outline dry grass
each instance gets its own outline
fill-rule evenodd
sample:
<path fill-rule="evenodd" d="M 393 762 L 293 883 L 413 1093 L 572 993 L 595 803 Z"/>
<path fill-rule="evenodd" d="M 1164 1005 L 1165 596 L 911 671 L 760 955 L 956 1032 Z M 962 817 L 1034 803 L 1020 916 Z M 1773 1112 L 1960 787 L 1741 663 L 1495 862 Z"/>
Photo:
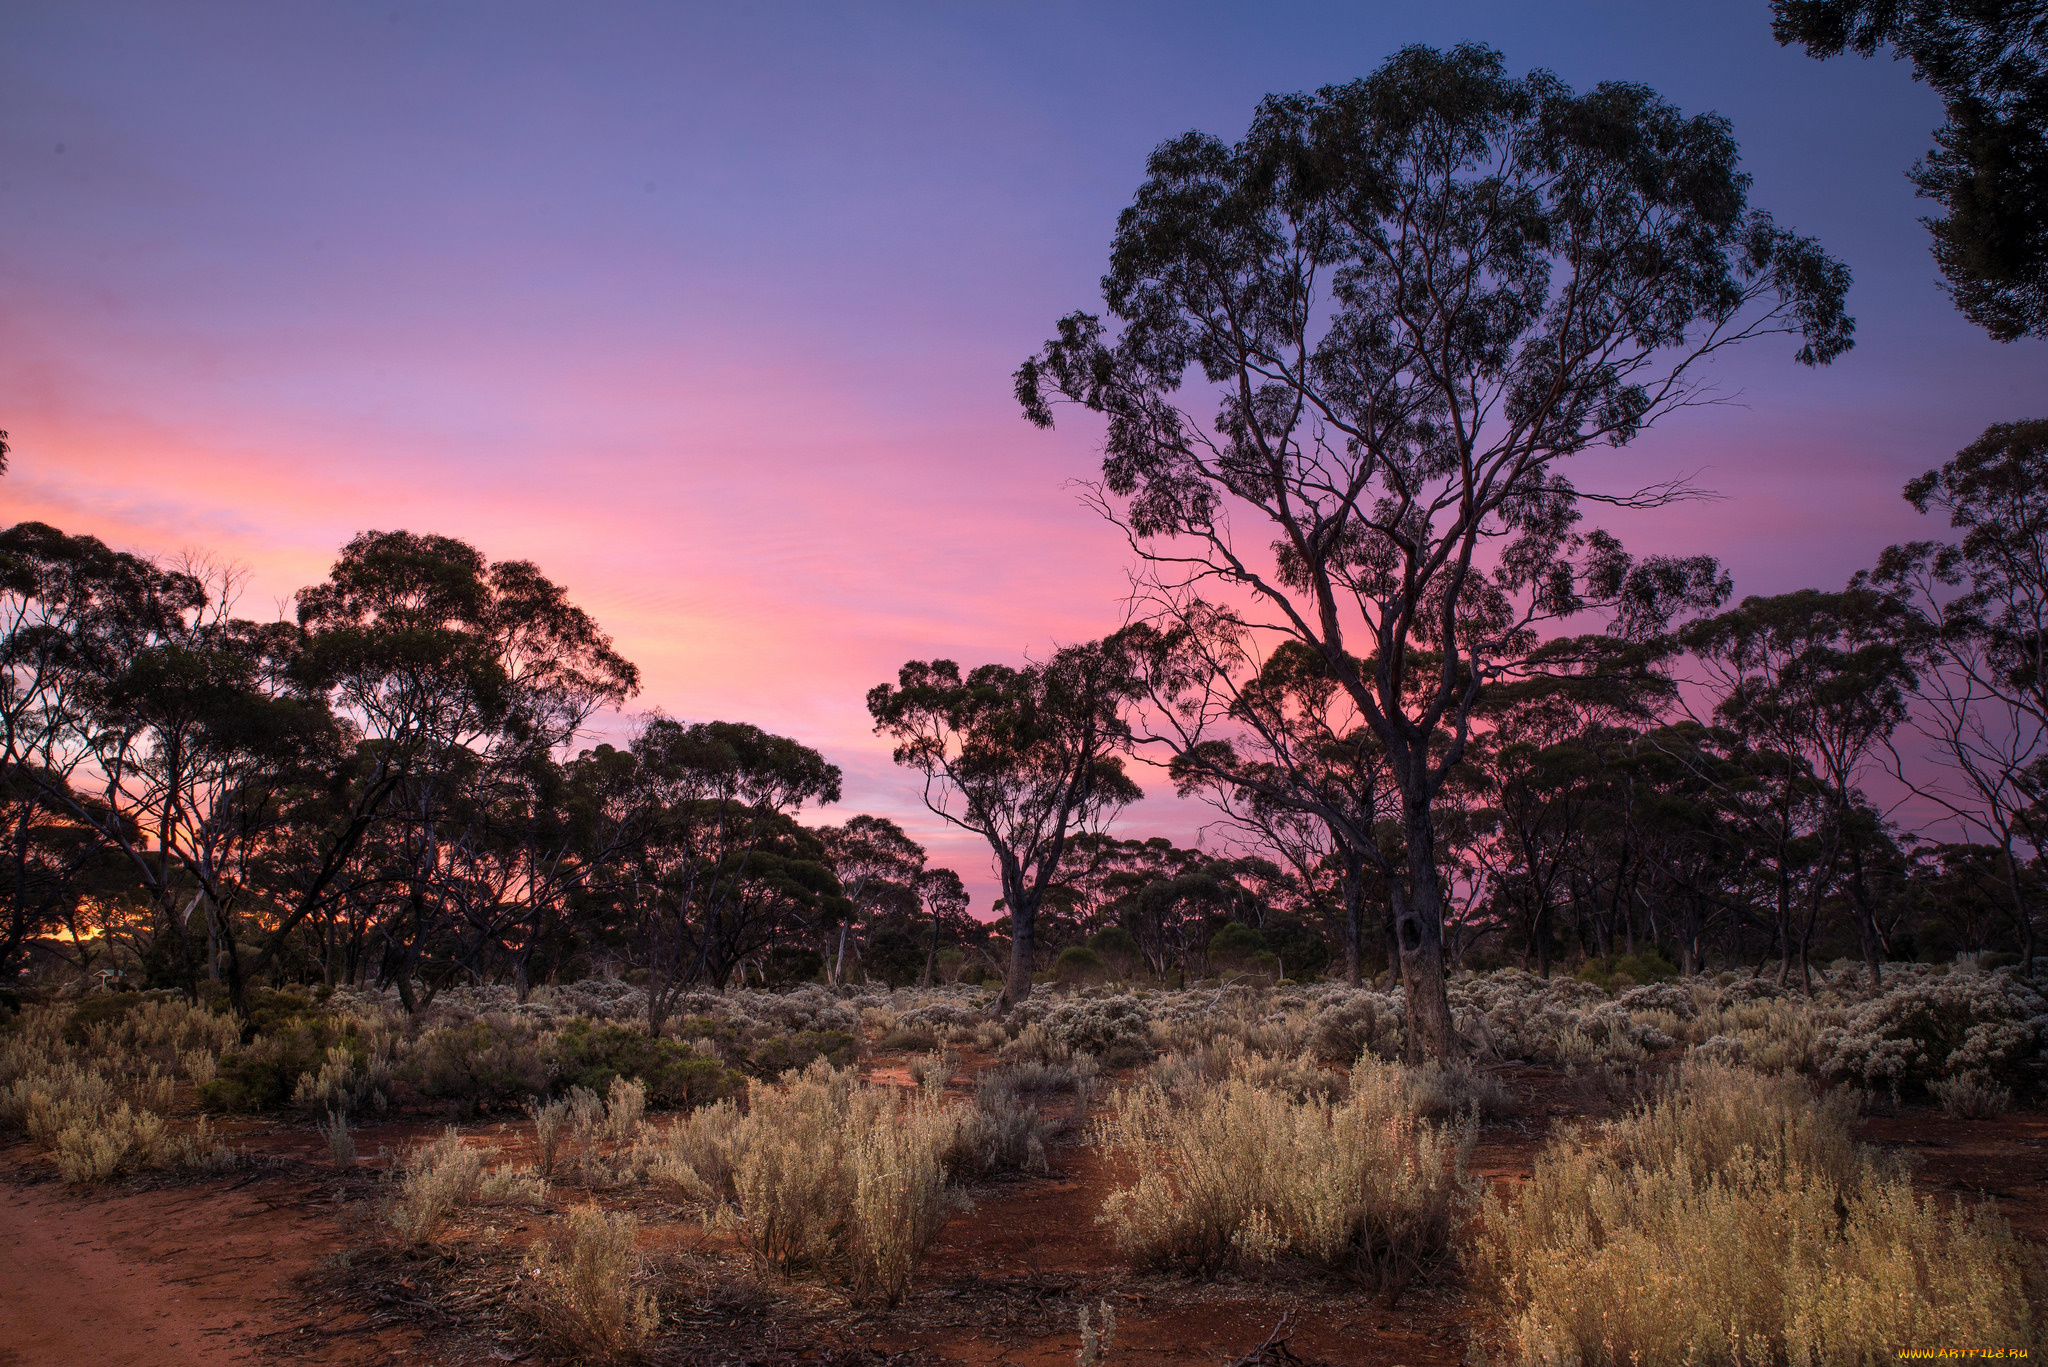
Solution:
<path fill-rule="evenodd" d="M 485 1168 L 498 1149 L 466 1143 L 455 1126 L 451 1126 L 433 1143 L 414 1147 L 387 1176 L 389 1187 L 383 1205 L 384 1218 L 405 1244 L 432 1245 L 459 1213 L 476 1203 L 542 1206 L 547 1200 L 548 1184 L 532 1173 L 507 1165 Z"/>
<path fill-rule="evenodd" d="M 852 1070 L 836 1070 L 822 1060 L 774 1085 L 755 1083 L 745 1112 L 724 1102 L 678 1118 L 637 1150 L 650 1175 L 700 1203 L 725 1209 L 755 1259 L 784 1274 L 823 1270 L 842 1278 L 855 1302 L 895 1304 L 948 1211 L 946 1157 L 957 1149 L 962 1118 L 922 1095 L 863 1085 Z"/>
<path fill-rule="evenodd" d="M 638 1223 L 631 1215 L 609 1213 L 587 1205 L 571 1211 L 566 1237 L 538 1244 L 527 1266 L 536 1288 L 536 1314 L 544 1341 L 552 1352 L 576 1362 L 609 1363 L 638 1360 L 660 1323 L 660 1309 L 636 1247 Z"/>
<path fill-rule="evenodd" d="M 1448 1129 L 1418 1118 L 1410 1108 L 1406 1076 L 1398 1066 L 1368 1060 L 1355 1070 L 1350 1092 L 1337 1102 L 1260 1086 L 1246 1068 L 1219 1084 L 1175 1097 L 1151 1080 L 1117 1095 L 1096 1131 L 1098 1139 L 1143 1166 L 1136 1183 L 1112 1193 L 1100 1217 L 1123 1252 L 1140 1266 L 1169 1266 L 1208 1276 L 1231 1266 L 1254 1268 L 1294 1259 L 1356 1278 L 1391 1296 L 1445 1259 L 1454 1229 L 1473 1199 L 1462 1165 L 1476 1131 L 1468 1124 Z"/>
<path fill-rule="evenodd" d="M 179 1071 L 191 1077 L 212 1070 L 219 1050 L 238 1037 L 236 1022 L 178 1002 L 144 1001 L 120 1018 L 90 1026 L 83 1046 L 65 1039 L 66 1007 L 30 1008 L 0 1042 L 0 1128 L 17 1129 L 48 1150 L 66 1181 L 88 1184 L 143 1171 L 170 1169 L 222 1170 L 239 1162 L 238 1156 L 217 1141 L 204 1119 L 193 1130 L 180 1132 L 167 1121 Z"/>
<path fill-rule="evenodd" d="M 973 1106 L 959 1115 L 949 1165 L 955 1173 L 989 1176 L 1001 1172 L 1030 1173 L 1048 1171 L 1047 1148 L 1069 1125 L 1048 1115 L 1034 1102 L 1028 1100 L 1013 1071 L 990 1073 L 977 1084 Z M 1077 1110 L 1087 1105 L 1085 1089 L 1076 1099 Z"/>
<path fill-rule="evenodd" d="M 1533 1179 L 1513 1204 L 1489 1196 L 1472 1262 L 1476 1282 L 1501 1315 L 1500 1347 L 1511 1361 L 1642 1367 L 1709 1362 L 1861 1363 L 1894 1360 L 1898 1349 L 1973 1343 L 2032 1345 L 2039 1330 L 2032 1305 L 2043 1289 L 2039 1264 L 1989 1207 L 1944 1209 L 1915 1195 L 1905 1174 L 1877 1167 L 1850 1143 L 1846 1127 L 1854 1102 L 1838 1094 L 1817 1100 L 1802 1082 L 1696 1064 L 1653 1105 L 1593 1136 L 1562 1139 L 1539 1160 Z"/>
<path fill-rule="evenodd" d="M 1938 1080 L 1929 1089 L 1947 1114 L 1958 1119 L 1992 1119 L 2004 1114 L 2011 1106 L 2012 1098 L 2010 1088 L 1994 1085 L 1972 1074 Z"/>

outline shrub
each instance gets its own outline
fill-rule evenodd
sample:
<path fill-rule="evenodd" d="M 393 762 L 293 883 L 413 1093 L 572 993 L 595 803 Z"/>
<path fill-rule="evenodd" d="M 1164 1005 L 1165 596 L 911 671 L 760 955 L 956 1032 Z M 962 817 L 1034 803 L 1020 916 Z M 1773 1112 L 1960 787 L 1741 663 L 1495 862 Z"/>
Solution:
<path fill-rule="evenodd" d="M 1516 1096 L 1500 1079 L 1464 1059 L 1446 1065 L 1430 1062 L 1408 1071 L 1405 1082 L 1409 1106 L 1418 1115 L 1430 1118 L 1442 1118 L 1475 1113 L 1481 1119 L 1498 1119 L 1514 1114 L 1517 1108 Z"/>
<path fill-rule="evenodd" d="M 1103 982 L 1113 975 L 1104 960 L 1092 949 L 1083 945 L 1073 945 L 1061 950 L 1055 961 L 1053 975 L 1056 981 L 1071 984 L 1091 984 Z"/>
<path fill-rule="evenodd" d="M 1577 980 L 1595 985 L 1607 991 L 1622 990 L 1644 984 L 1665 982 L 1679 975 L 1677 967 L 1659 949 L 1651 948 L 1635 954 L 1609 955 L 1587 960 L 1575 975 Z"/>
<path fill-rule="evenodd" d="M 619 1077 L 636 1080 L 644 1086 L 648 1101 L 673 1108 L 700 1105 L 734 1094 L 744 1085 L 739 1077 L 716 1060 L 677 1040 L 653 1037 L 635 1026 L 593 1023 L 581 1019 L 569 1022 L 556 1038 L 562 1062 L 562 1082 L 603 1095 Z"/>
<path fill-rule="evenodd" d="M 1013 1076 L 992 1072 L 978 1083 L 973 1107 L 960 1115 L 949 1155 L 948 1168 L 954 1172 L 985 1177 L 1002 1172 L 1043 1172 L 1048 1170 L 1047 1148 L 1064 1126 L 1044 1114 L 1037 1105 L 1028 1102 Z"/>
<path fill-rule="evenodd" d="M 391 1081 L 391 1068 L 387 1059 L 374 1057 L 362 1058 L 344 1046 L 332 1046 L 318 1071 L 301 1074 L 293 1089 L 292 1102 L 298 1110 L 315 1115 L 325 1113 L 354 1114 L 367 1106 L 381 1112 L 387 1107 L 386 1089 Z"/>
<path fill-rule="evenodd" d="M 1890 1086 L 1896 1092 L 1928 1088 L 1942 1076 L 1977 1075 L 1990 1083 L 2032 1084 L 2048 1070 L 2048 1001 L 2007 969 L 1988 973 L 1954 970 L 1940 976 L 1909 977 L 1850 1012 L 1839 1028 L 1827 1031 L 1821 1068 L 1825 1074 Z"/>
<path fill-rule="evenodd" d="M 1398 1055 L 1400 1022 L 1398 1006 L 1383 1011 L 1385 1004 L 1372 993 L 1360 991 L 1347 993 L 1341 999 L 1324 1007 L 1314 1018 L 1311 1039 L 1316 1056 L 1323 1062 L 1349 1065 L 1369 1050 L 1385 1058 Z"/>
<path fill-rule="evenodd" d="M 789 1071 L 806 1069 L 821 1059 L 836 1069 L 851 1066 L 859 1056 L 860 1042 L 858 1035 L 848 1030 L 828 1028 L 773 1035 L 751 1047 L 747 1060 L 747 1071 L 762 1079 L 776 1078 Z M 918 1031 L 910 1042 L 889 1047 L 929 1049 L 937 1042 L 928 1031 Z M 744 1082 L 736 1077 L 723 1095 L 736 1094 L 744 1090 Z"/>
<path fill-rule="evenodd" d="M 1111 926 L 1097 932 L 1088 939 L 1087 947 L 1119 977 L 1129 977 L 1141 961 L 1141 948 L 1133 933 L 1121 926 Z"/>
<path fill-rule="evenodd" d="M 822 1060 L 777 1085 L 753 1084 L 746 1114 L 725 1103 L 684 1119 L 660 1137 L 652 1168 L 659 1178 L 733 1210 L 742 1239 L 759 1261 L 784 1273 L 826 1269 L 842 1278 L 855 1301 L 895 1304 L 946 1214 L 944 1157 L 954 1148 L 958 1118 L 921 1097 L 860 1084 L 853 1072 L 834 1069 Z"/>
<path fill-rule="evenodd" d="M 394 1187 L 385 1204 L 385 1217 L 407 1243 L 420 1244 L 432 1243 L 447 1220 L 480 1195 L 486 1150 L 465 1144 L 452 1125 L 432 1144 L 415 1147 L 398 1165 L 393 1178 Z"/>
<path fill-rule="evenodd" d="M 1570 1137 L 1553 1143 L 1513 1205 L 1489 1195 L 1473 1260 L 1476 1282 L 1500 1312 L 1499 1343 L 1515 1360 L 1651 1367 L 1705 1361 L 1869 1362 L 1893 1359 L 1900 1348 L 1971 1341 L 2032 1344 L 2041 1269 L 1989 1207 L 1942 1211 L 1900 1172 L 1879 1170 L 1851 1146 L 1845 1125 L 1854 1107 L 1830 1097 L 1817 1106 L 1802 1082 L 1695 1064 L 1655 1104 L 1608 1128 L 1605 1144 Z"/>
<path fill-rule="evenodd" d="M 1933 1084 L 1931 1091 L 1946 1113 L 1957 1119 L 1992 1119 L 2004 1114 L 2011 1106 L 2010 1089 L 1991 1085 L 1971 1074 L 1941 1080 Z"/>
<path fill-rule="evenodd" d="M 1440 1128 L 1410 1114 L 1398 1068 L 1363 1068 L 1343 1101 L 1299 1100 L 1257 1086 L 1240 1074 L 1178 1102 L 1151 1082 L 1121 1092 L 1097 1130 L 1100 1140 L 1143 1168 L 1136 1182 L 1110 1195 L 1099 1220 L 1110 1227 L 1119 1249 L 1140 1266 L 1167 1266 L 1207 1276 L 1231 1266 L 1253 1269 L 1292 1257 L 1366 1282 L 1390 1297 L 1446 1257 L 1452 1232 L 1472 1198 L 1463 1164 L 1476 1131 Z"/>
<path fill-rule="evenodd" d="M 611 1215 L 589 1205 L 571 1211 L 567 1239 L 540 1242 L 528 1262 L 529 1274 L 536 1284 L 536 1312 L 544 1341 L 556 1353 L 579 1362 L 616 1362 L 636 1359 L 660 1323 L 660 1311 L 636 1248 L 638 1223 L 630 1214 Z"/>
<path fill-rule="evenodd" d="M 430 1096 L 462 1098 L 477 1106 L 512 1103 L 526 1097 L 545 1094 L 555 1086 L 560 1069 L 554 1050 L 531 1022 L 493 1013 L 462 1023 L 431 1028 L 420 1037 L 413 1051 L 423 1090 Z"/>
<path fill-rule="evenodd" d="M 1151 1056 L 1148 1027 L 1150 1013 L 1138 998 L 1126 994 L 1104 997 L 1087 997 L 1057 1002 L 1044 1009 L 1003 1051 L 1007 1058 L 1059 1062 L 1079 1053 L 1093 1054 L 1118 1067 L 1143 1061 Z"/>
<path fill-rule="evenodd" d="M 200 1102 L 210 1111 L 259 1112 L 280 1108 L 294 1097 L 301 1077 L 318 1074 L 331 1060 L 330 1049 L 345 1049 L 360 1063 L 367 1061 L 369 1049 L 357 1032 L 357 1023 L 337 1016 L 293 1017 L 275 1033 L 262 1035 L 226 1053 L 220 1060 L 215 1077 L 198 1089 Z"/>
<path fill-rule="evenodd" d="M 331 1158 L 336 1167 L 351 1171 L 355 1167 L 357 1159 L 353 1141 L 346 1113 L 330 1112 L 326 1120 L 319 1123 L 317 1127 L 328 1145 Z"/>

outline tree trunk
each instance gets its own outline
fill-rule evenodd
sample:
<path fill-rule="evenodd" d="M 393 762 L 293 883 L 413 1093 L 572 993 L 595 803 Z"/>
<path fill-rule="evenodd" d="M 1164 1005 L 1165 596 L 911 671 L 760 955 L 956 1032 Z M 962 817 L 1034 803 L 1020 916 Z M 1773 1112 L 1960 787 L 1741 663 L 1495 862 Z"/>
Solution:
<path fill-rule="evenodd" d="M 1342 888 L 1345 906 L 1345 962 L 1347 983 L 1354 989 L 1360 987 L 1362 975 L 1362 940 L 1364 932 L 1362 862 L 1356 854 L 1346 850 Z"/>
<path fill-rule="evenodd" d="M 1448 1005 L 1442 943 L 1442 904 L 1440 876 L 1434 861 L 1434 834 L 1431 810 L 1426 802 L 1410 805 L 1406 816 L 1409 886 L 1406 897 L 1395 895 L 1395 925 L 1407 1020 L 1407 1054 L 1412 1062 L 1426 1057 L 1450 1062 L 1459 1052 Z"/>
<path fill-rule="evenodd" d="M 1008 900 L 1011 919 L 1011 962 L 1004 988 L 993 1009 L 998 1016 L 1006 1015 L 1020 1006 L 1030 997 L 1035 956 L 1035 906 L 1027 904 L 1021 896 L 1010 896 Z"/>

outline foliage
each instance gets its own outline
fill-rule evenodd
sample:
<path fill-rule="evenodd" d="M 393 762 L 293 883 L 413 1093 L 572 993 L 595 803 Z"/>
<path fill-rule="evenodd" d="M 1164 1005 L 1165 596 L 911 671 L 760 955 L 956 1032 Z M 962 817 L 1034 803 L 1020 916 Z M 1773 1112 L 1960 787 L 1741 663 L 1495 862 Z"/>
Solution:
<path fill-rule="evenodd" d="M 1990 1207 L 1951 1207 L 1917 1196 L 1905 1176 L 1879 1168 L 1852 1146 L 1845 1125 L 1853 1110 L 1839 1092 L 1818 1105 L 1803 1083 L 1708 1066 L 1693 1069 L 1652 1105 L 1610 1128 L 1606 1144 L 1568 1137 L 1551 1144 L 1516 1201 L 1489 1194 L 1472 1264 L 1477 1281 L 1504 1319 L 1503 1348 L 1514 1361 L 1581 1361 L 1592 1367 L 1722 1361 L 1863 1362 L 1891 1359 L 1898 1350 L 1987 1334 L 2012 1345 L 2035 1342 L 2042 1269 Z"/>

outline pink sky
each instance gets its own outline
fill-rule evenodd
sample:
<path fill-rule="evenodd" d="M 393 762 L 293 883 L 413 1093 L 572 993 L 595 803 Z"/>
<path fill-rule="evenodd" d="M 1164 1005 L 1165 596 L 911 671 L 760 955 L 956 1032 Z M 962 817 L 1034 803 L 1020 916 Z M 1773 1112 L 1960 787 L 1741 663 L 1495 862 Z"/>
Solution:
<path fill-rule="evenodd" d="M 1637 548 L 1722 554 L 1744 593 L 1837 584 L 1890 540 L 1937 533 L 1898 501 L 1897 487 L 1995 422 L 2042 412 L 2048 347 L 1991 344 L 1955 318 L 1934 282 L 1905 169 L 1924 149 L 1935 103 L 1890 62 L 1814 64 L 1771 44 L 1761 2 L 1673 8 L 1474 3 L 1430 7 L 1308 6 L 1281 25 L 1220 5 L 1056 6 L 1028 20 L 908 4 L 710 13 L 664 6 L 281 9 L 271 6 L 10 5 L 0 35 L 0 417 L 16 448 L 0 518 L 37 518 L 150 553 L 202 548 L 252 570 L 243 610 L 266 616 L 358 530 L 401 527 L 465 537 L 496 558 L 531 558 L 596 615 L 645 674 L 642 707 L 753 722 L 814 744 L 848 773 L 833 819 L 869 810 L 899 818 L 990 898 L 985 852 L 940 830 L 869 730 L 862 695 L 911 657 L 1014 660 L 1116 625 L 1126 552 L 1065 485 L 1096 467 L 1085 426 L 1039 434 L 1017 417 L 1007 375 L 1067 309 L 1092 306 L 1107 241 L 1152 144 L 1193 125 L 1235 137 L 1260 94 L 1362 75 L 1402 42 L 1486 38 L 1577 83 L 1625 76 L 1733 118 L 1765 205 L 1851 262 L 1861 346 L 1829 371 L 1800 371 L 1773 342 L 1748 349 L 1723 374 L 1731 406 L 1687 414 L 1575 479 L 1620 485 L 1696 470 L 1727 499 L 1618 524 Z M 1199 818 L 1157 785 L 1123 828 L 1187 838 Z"/>

